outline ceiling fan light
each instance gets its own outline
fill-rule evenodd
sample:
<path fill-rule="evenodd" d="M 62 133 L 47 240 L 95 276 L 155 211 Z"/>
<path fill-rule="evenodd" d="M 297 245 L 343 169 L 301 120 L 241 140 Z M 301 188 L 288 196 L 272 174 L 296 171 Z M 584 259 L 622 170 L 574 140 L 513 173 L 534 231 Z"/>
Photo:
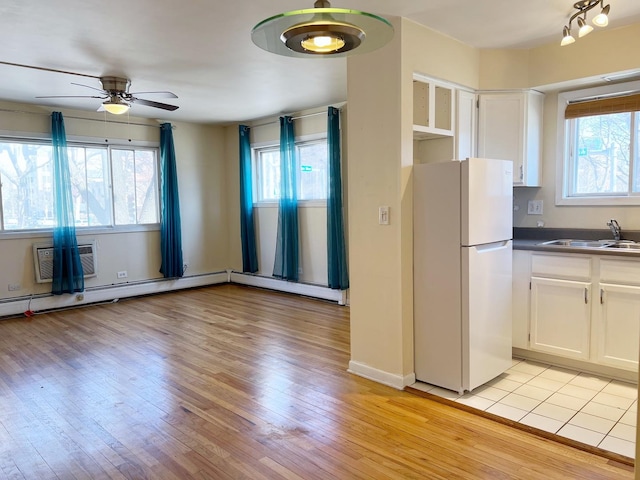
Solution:
<path fill-rule="evenodd" d="M 129 110 L 130 106 L 128 103 L 121 101 L 113 101 L 110 100 L 103 102 L 103 108 L 108 112 L 115 115 L 120 115 L 125 113 Z"/>
<path fill-rule="evenodd" d="M 571 35 L 570 30 L 566 25 L 563 29 L 563 37 L 561 42 L 561 46 L 565 46 L 574 43 L 575 41 L 574 37 Z"/>
<path fill-rule="evenodd" d="M 586 23 L 583 19 L 579 17 L 577 20 L 578 26 L 579 26 L 578 37 L 581 38 L 593 31 L 593 27 Z"/>
<path fill-rule="evenodd" d="M 599 27 L 606 27 L 608 24 L 608 14 L 610 9 L 610 5 L 608 3 L 601 11 L 601 13 L 596 16 L 593 20 L 593 24 Z"/>

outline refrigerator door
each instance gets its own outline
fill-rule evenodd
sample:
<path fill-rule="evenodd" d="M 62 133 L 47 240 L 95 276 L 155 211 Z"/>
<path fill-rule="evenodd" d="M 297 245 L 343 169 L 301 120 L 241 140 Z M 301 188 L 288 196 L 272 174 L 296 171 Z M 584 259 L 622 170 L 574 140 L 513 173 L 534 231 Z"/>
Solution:
<path fill-rule="evenodd" d="M 486 245 L 461 248 L 462 294 L 462 323 L 463 389 L 471 390 L 493 379 L 511 367 L 512 361 L 512 244 L 510 240 Z"/>
<path fill-rule="evenodd" d="M 479 158 L 471 158 L 461 163 L 461 246 L 479 245 L 508 239 L 512 239 L 513 195 L 513 165 L 511 161 Z"/>

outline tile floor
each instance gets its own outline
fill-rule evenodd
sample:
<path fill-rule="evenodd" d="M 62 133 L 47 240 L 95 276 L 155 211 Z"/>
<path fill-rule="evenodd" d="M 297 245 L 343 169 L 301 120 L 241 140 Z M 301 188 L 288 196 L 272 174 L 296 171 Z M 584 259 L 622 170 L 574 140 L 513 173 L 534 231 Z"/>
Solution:
<path fill-rule="evenodd" d="M 462 396 L 455 392 L 419 382 L 412 387 L 543 430 L 635 459 L 635 442 L 637 399 L 637 385 L 566 369 L 514 358 L 512 367 L 492 381 Z"/>

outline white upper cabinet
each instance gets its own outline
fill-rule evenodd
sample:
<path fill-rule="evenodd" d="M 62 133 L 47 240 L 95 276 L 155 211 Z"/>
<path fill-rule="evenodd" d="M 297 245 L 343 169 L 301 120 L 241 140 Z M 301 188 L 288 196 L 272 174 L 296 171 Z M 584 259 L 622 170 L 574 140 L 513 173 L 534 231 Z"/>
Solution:
<path fill-rule="evenodd" d="M 454 136 L 454 99 L 454 88 L 448 84 L 414 74 L 413 85 L 413 127 L 414 139 L 418 140 L 431 138 L 450 137 Z"/>
<path fill-rule="evenodd" d="M 477 97 L 475 93 L 464 90 L 457 90 L 456 94 L 457 106 L 457 110 L 455 136 L 455 147 L 454 158 L 460 160 L 476 157 L 476 128 L 477 122 L 476 107 Z"/>
<path fill-rule="evenodd" d="M 478 157 L 510 160 L 514 161 L 514 186 L 541 186 L 540 166 L 541 162 L 542 118 L 544 95 L 535 91 L 510 91 L 506 92 L 479 92 L 478 97 Z"/>

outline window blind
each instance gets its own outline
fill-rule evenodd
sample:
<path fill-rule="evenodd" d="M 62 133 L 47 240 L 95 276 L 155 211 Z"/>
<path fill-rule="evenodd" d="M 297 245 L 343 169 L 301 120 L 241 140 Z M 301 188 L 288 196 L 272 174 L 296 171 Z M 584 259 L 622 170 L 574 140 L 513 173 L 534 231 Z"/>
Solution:
<path fill-rule="evenodd" d="M 579 101 L 568 105 L 565 111 L 565 119 L 569 119 L 590 116 L 629 112 L 640 111 L 640 94 L 636 94 L 614 97 L 610 97 L 584 101 Z"/>

